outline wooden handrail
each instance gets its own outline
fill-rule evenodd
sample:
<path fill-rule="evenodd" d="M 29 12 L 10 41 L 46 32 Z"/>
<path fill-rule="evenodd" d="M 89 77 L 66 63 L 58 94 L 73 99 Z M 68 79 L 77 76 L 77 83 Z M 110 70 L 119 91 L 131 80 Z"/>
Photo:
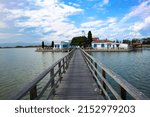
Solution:
<path fill-rule="evenodd" d="M 106 87 L 108 87 L 111 92 L 116 98 L 117 99 L 126 99 L 126 93 L 127 93 L 135 99 L 140 100 L 149 100 L 149 98 L 136 88 L 119 75 L 114 72 L 99 61 L 98 61 L 93 57 L 86 52 L 82 49 L 81 48 L 82 54 L 87 64 L 90 69 L 90 70 L 97 82 L 97 83 L 101 89 L 103 93 L 106 97 L 108 99 L 110 99 L 110 97 L 107 92 Z M 106 74 L 107 74 L 115 81 L 119 84 L 120 88 L 120 94 L 116 92 L 107 80 L 106 78 Z M 99 79 L 99 77 L 100 77 L 102 81 L 102 85 Z M 99 67 L 102 71 L 101 71 L 97 68 Z"/>
<path fill-rule="evenodd" d="M 10 99 L 18 100 L 21 99 L 28 94 L 29 91 L 30 99 L 40 99 L 44 93 L 46 89 L 50 86 L 51 88 L 51 92 L 49 93 L 49 97 L 53 94 L 54 96 L 55 92 L 55 89 L 58 84 L 58 80 L 59 82 L 62 78 L 62 75 L 66 70 L 68 67 L 70 61 L 73 55 L 75 49 L 72 49 L 66 56 L 60 59 L 51 66 L 44 71 L 32 81 L 18 92 L 15 96 Z M 49 74 L 50 72 L 50 78 L 49 80 L 45 85 L 42 91 L 38 94 L 37 93 L 37 84 L 41 82 L 40 81 L 44 79 L 47 74 Z M 54 72 L 55 67 L 58 67 L 56 71 Z M 55 77 L 58 76 L 60 77 L 56 80 Z"/>
<path fill-rule="evenodd" d="M 115 98 L 119 100 L 122 99 L 126 99 L 126 95 L 127 93 L 133 97 L 135 99 L 145 100 L 150 99 L 146 96 L 136 88 L 129 83 L 119 75 L 114 72 L 110 69 L 105 66 L 105 65 L 98 61 L 93 57 L 81 49 L 83 57 L 84 57 L 85 61 L 87 64 L 98 86 L 102 91 L 102 93 L 105 97 L 105 98 L 110 100 L 111 98 L 111 97 L 108 92 L 108 88 Z M 64 57 L 60 59 L 55 63 L 47 69 L 44 71 L 31 82 L 27 85 L 15 95 L 12 99 L 22 99 L 27 96 L 29 96 L 29 99 L 42 99 L 45 92 L 48 88 L 48 93 L 46 97 L 43 97 L 46 99 L 50 99 L 52 95 L 53 97 L 55 94 L 55 90 L 58 86 L 62 79 L 62 74 L 65 73 L 68 67 L 70 61 L 73 55 L 74 51 L 74 49 L 70 52 Z M 120 88 L 120 92 L 118 93 L 110 83 L 108 82 L 107 75 L 108 75 L 118 84 Z M 40 84 L 45 78 L 46 82 L 40 91 L 40 93 L 38 89 L 38 84 Z M 47 76 L 49 73 L 48 81 L 46 80 Z"/>

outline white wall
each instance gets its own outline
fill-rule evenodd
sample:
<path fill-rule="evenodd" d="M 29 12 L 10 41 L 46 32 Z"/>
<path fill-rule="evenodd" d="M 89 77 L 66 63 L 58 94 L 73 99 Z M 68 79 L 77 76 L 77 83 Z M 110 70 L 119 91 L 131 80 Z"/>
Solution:
<path fill-rule="evenodd" d="M 119 48 L 129 49 L 128 48 L 128 44 L 120 44 Z"/>
<path fill-rule="evenodd" d="M 92 43 L 92 48 L 102 49 L 113 48 L 111 49 L 115 48 L 114 49 L 118 47 L 116 45 L 117 43 L 110 43 L 109 47 L 108 44 L 109 43 L 96 43 Z M 124 49 L 128 49 L 128 44 L 126 44 L 118 43 L 119 44 L 119 48 Z M 102 48 L 102 44 L 105 46 L 103 47 Z M 96 48 L 94 45 L 96 44 Z"/>

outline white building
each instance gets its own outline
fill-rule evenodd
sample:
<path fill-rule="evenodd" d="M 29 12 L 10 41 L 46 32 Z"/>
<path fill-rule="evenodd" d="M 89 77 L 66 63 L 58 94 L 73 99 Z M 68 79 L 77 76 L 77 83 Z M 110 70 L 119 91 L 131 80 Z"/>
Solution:
<path fill-rule="evenodd" d="M 68 41 L 62 41 L 60 42 L 54 42 L 54 49 L 61 49 L 70 48 L 70 42 Z"/>
<path fill-rule="evenodd" d="M 92 48 L 99 49 L 113 49 L 117 48 L 124 49 L 128 49 L 128 44 L 118 43 L 112 43 L 108 42 L 110 43 L 106 42 L 100 42 L 98 43 L 92 42 Z"/>
<path fill-rule="evenodd" d="M 99 40 L 98 38 L 94 38 L 92 44 L 92 48 L 97 49 L 128 49 L 128 44 L 118 43 L 116 43 L 106 39 L 107 40 Z"/>

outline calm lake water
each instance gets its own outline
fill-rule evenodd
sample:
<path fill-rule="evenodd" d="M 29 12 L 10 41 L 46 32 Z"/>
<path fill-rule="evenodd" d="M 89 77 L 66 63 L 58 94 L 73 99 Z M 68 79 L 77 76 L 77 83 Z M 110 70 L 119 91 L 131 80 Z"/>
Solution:
<path fill-rule="evenodd" d="M 12 49 L 0 49 L 0 99 L 9 99 L 24 86 L 29 82 L 31 81 L 44 70 L 47 68 L 59 59 L 67 54 L 68 53 L 58 52 L 54 52 L 56 53 L 50 52 L 43 53 L 41 52 L 35 52 L 35 48 L 25 48 L 19 49 L 16 48 Z"/>
<path fill-rule="evenodd" d="M 120 75 L 130 83 L 141 91 L 146 95 L 149 97 L 150 97 L 150 48 L 146 48 L 144 49 L 140 49 L 136 51 L 132 52 L 92 52 L 90 53 L 96 60 L 100 61 L 108 67 L 112 69 L 112 70 Z"/>
<path fill-rule="evenodd" d="M 66 55 L 68 53 L 57 52 L 51 53 L 53 52 L 44 52 L 46 53 L 39 52 L 35 52 L 35 48 L 27 48 L 23 49 L 0 49 L 0 99 L 8 99 L 21 89 L 24 86 L 29 82 L 31 81 L 44 70 L 54 63 L 55 62 L 60 58 Z M 139 89 L 149 97 L 150 97 L 150 49 L 143 49 L 142 51 L 130 52 L 95 52 L 89 53 L 93 56 L 98 60 L 100 60 L 100 61 L 120 75 L 133 85 Z"/>

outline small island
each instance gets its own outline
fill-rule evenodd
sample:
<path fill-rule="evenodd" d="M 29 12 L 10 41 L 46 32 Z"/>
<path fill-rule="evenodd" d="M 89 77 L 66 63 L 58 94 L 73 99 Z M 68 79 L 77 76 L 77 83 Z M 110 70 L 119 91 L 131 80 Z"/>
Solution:
<path fill-rule="evenodd" d="M 55 41 L 57 42 L 52 41 L 51 44 L 52 45 L 45 45 L 43 40 L 42 42 L 42 45 L 36 49 L 36 52 L 67 52 L 71 50 L 73 48 L 79 48 L 79 47 L 85 50 L 85 51 L 98 52 L 129 52 L 135 50 L 136 48 L 149 47 L 150 47 L 150 38 L 136 39 L 128 40 L 130 39 L 125 39 L 122 41 L 115 40 L 113 41 L 106 38 L 107 39 L 100 39 L 97 37 L 92 37 L 92 32 L 90 31 L 89 30 L 87 38 L 85 35 L 74 37 L 73 36 L 72 40 L 66 41 Z"/>

